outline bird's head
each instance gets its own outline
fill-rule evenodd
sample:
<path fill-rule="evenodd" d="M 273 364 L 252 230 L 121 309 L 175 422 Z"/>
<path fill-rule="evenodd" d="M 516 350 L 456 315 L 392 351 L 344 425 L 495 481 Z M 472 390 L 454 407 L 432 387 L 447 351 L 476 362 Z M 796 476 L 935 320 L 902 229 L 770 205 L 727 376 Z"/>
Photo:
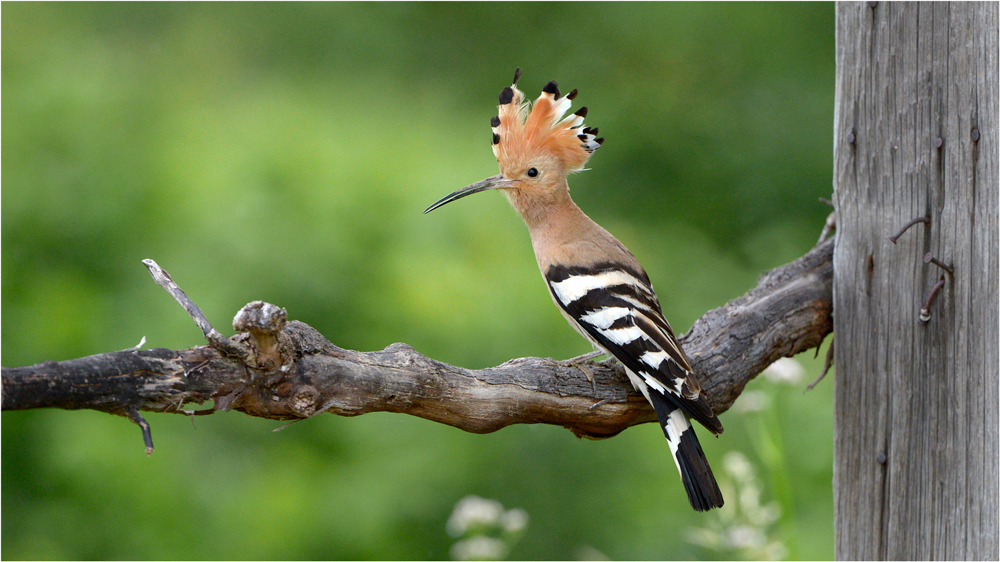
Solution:
<path fill-rule="evenodd" d="M 563 118 L 577 94 L 576 90 L 561 96 L 557 83 L 552 81 L 545 85 L 539 98 L 531 106 L 525 99 L 525 94 L 515 86 L 522 72 L 517 68 L 512 85 L 504 88 L 499 95 L 498 115 L 491 119 L 492 133 L 492 145 L 501 173 L 465 187 L 446 196 L 429 207 L 425 213 L 468 195 L 492 189 L 501 189 L 517 210 L 523 215 L 527 206 L 542 203 L 567 188 L 566 176 L 570 173 L 582 170 L 592 153 L 603 144 L 604 139 L 595 137 L 599 129 L 582 126 L 588 109 L 584 107 Z"/>

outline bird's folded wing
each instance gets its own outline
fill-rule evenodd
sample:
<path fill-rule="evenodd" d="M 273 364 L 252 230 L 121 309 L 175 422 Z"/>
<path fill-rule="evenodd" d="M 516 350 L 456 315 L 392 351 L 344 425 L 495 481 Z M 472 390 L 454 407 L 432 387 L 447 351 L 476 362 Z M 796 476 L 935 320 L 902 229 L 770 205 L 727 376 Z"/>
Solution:
<path fill-rule="evenodd" d="M 592 267 L 551 266 L 546 273 L 546 280 L 554 300 L 593 340 L 644 381 L 651 391 L 657 391 L 715 434 L 722 432 L 722 425 L 709 406 L 696 379 L 692 376 L 690 364 L 662 313 L 656 296 L 644 272 L 631 270 L 616 264 L 600 264 Z"/>

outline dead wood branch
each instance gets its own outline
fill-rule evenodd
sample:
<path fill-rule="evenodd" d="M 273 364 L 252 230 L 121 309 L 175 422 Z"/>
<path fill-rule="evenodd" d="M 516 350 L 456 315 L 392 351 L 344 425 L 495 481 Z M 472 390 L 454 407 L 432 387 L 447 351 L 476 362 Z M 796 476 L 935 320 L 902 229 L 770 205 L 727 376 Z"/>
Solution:
<path fill-rule="evenodd" d="M 286 322 L 284 309 L 257 301 L 246 306 L 235 318 L 236 337 L 226 339 L 193 311 L 198 307 L 184 306 L 196 320 L 213 345 L 181 350 L 129 350 L 2 370 L 2 409 L 11 410 L 49 407 L 69 409 L 89 408 L 141 420 L 138 410 L 195 414 L 234 409 L 256 417 L 286 420 L 306 419 L 322 412 L 350 416 L 379 411 L 406 413 L 477 433 L 491 432 L 514 423 L 544 423 L 564 426 L 580 437 L 601 438 L 613 436 L 631 425 L 656 420 L 651 406 L 631 388 L 619 365 L 611 361 L 586 364 L 596 380 L 593 386 L 580 369 L 542 358 L 519 358 L 488 369 L 470 370 L 429 359 L 405 344 L 394 344 L 379 352 L 357 352 L 336 347 L 310 326 L 296 321 Z M 764 274 L 751 292 L 703 315 L 681 339 L 716 413 L 727 410 L 750 380 L 775 360 L 818 346 L 832 329 L 832 238 L 795 261 Z M 185 404 L 214 401 L 212 410 L 184 410 Z M 183 305 L 182 290 L 169 290 Z"/>

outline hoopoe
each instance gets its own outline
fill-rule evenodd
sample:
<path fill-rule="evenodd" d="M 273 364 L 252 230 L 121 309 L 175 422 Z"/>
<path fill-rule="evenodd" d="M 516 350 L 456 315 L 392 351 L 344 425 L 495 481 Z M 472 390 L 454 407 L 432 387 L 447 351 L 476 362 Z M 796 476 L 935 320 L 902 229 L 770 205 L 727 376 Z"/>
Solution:
<path fill-rule="evenodd" d="M 493 148 L 501 173 L 460 189 L 431 205 L 425 213 L 468 195 L 492 189 L 501 190 L 528 227 L 537 262 L 553 300 L 569 324 L 601 351 L 621 362 L 633 386 L 652 404 L 667 440 L 693 509 L 703 511 L 724 505 L 722 495 L 689 419 L 693 418 L 717 435 L 724 430 L 693 375 L 690 363 L 663 314 L 647 274 L 631 252 L 610 233 L 590 219 L 570 198 L 566 175 L 582 170 L 592 153 L 604 143 L 596 128 L 582 126 L 588 108 L 584 107 L 564 118 L 578 92 L 574 90 L 562 97 L 555 80 L 545 85 L 539 98 L 530 106 L 516 84 L 521 74 L 518 67 L 512 85 L 500 91 L 498 114 L 491 119 Z"/>

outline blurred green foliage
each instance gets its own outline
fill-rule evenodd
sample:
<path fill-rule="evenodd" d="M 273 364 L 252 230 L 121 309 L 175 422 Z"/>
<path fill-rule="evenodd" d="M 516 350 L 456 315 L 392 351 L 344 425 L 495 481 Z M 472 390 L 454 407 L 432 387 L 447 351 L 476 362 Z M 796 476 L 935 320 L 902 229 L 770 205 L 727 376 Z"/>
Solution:
<path fill-rule="evenodd" d="M 2 4 L 2 362 L 8 367 L 129 348 L 145 336 L 150 347 L 184 348 L 204 343 L 191 320 L 149 277 L 140 259 L 156 258 L 223 331 L 242 304 L 259 298 L 279 305 L 344 347 L 370 351 L 400 340 L 437 359 L 477 369 L 526 355 L 566 358 L 590 350 L 554 309 L 539 277 L 524 227 L 498 194 L 478 195 L 424 217 L 420 211 L 440 196 L 497 172 L 487 139 L 498 92 L 521 65 L 529 98 L 551 78 L 572 89 L 608 142 L 570 183 L 579 206 L 624 241 L 645 265 L 675 328 L 684 332 L 700 314 L 746 292 L 761 272 L 796 258 L 812 246 L 828 211 L 817 199 L 830 193 L 834 64 L 833 4 L 648 3 L 127 4 Z M 157 453 L 143 456 L 139 430 L 126 420 L 91 411 L 5 411 L 2 426 L 2 558 L 145 559 L 447 558 L 451 543 L 444 526 L 457 500 L 473 493 L 528 512 L 531 522 L 510 557 L 527 559 L 590 557 L 654 559 L 714 556 L 684 539 L 705 517 L 690 510 L 660 431 L 650 423 L 603 442 L 581 441 L 559 427 L 518 425 L 483 437 L 403 415 L 324 416 L 272 434 L 278 423 L 227 413 L 191 421 L 179 415 L 149 414 Z M 734 411 L 721 417 L 728 430 L 720 439 L 702 438 L 710 461 L 717 465 L 726 451 L 741 451 L 757 464 L 765 499 L 781 502 L 780 535 L 791 558 L 832 558 L 832 388 L 828 383 L 807 394 L 760 379 L 749 386 L 772 396 L 769 423 L 749 422 Z M 779 453 L 763 462 L 753 443 L 781 442 Z M 821 365 L 804 358 L 808 377 Z"/>

